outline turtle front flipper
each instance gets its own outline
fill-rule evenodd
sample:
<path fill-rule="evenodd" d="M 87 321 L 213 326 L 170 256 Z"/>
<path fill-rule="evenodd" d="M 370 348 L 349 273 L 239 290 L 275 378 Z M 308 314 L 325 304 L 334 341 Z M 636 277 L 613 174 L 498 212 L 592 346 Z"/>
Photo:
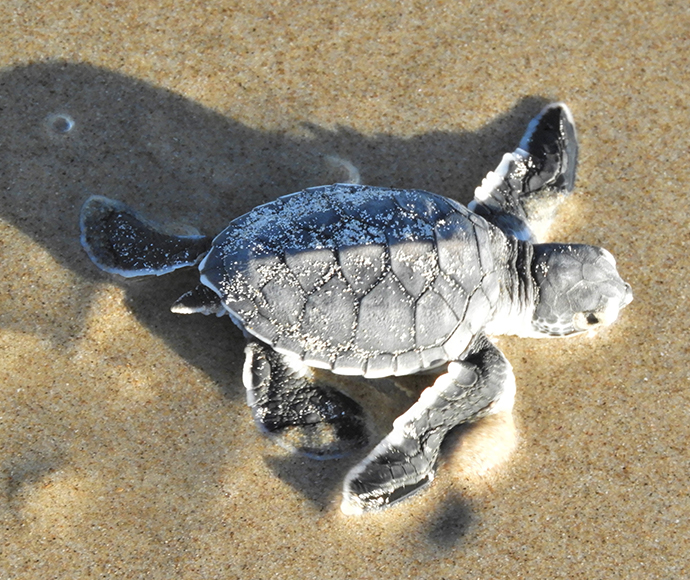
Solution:
<path fill-rule="evenodd" d="M 335 458 L 367 445 L 367 435 L 363 410 L 357 403 L 336 389 L 314 383 L 309 368 L 298 360 L 286 357 L 260 342 L 251 340 L 245 350 L 246 357 L 243 376 L 243 381 L 247 390 L 247 402 L 259 427 L 283 447 L 319 459 Z"/>
<path fill-rule="evenodd" d="M 100 196 L 91 196 L 82 206 L 80 218 L 81 238 L 82 245 L 91 259 L 100 269 L 126 277 L 131 277 L 166 274 L 176 269 L 195 265 L 211 246 L 212 238 L 198 235 L 188 236 L 168 235 L 121 202 Z"/>
<path fill-rule="evenodd" d="M 507 233 L 525 241 L 540 242 L 554 218 L 560 204 L 573 190 L 577 165 L 578 147 L 574 124 L 570 110 L 563 102 L 547 105 L 530 123 L 517 149 L 511 153 L 506 153 L 495 171 L 489 172 L 475 192 L 474 199 L 467 207 Z"/>
<path fill-rule="evenodd" d="M 384 508 L 403 499 L 420 490 L 432 481 L 441 444 L 448 431 L 456 426 L 512 407 L 515 391 L 515 382 L 511 365 L 499 350 L 483 335 L 478 335 L 464 360 L 450 363 L 447 372 L 439 377 L 432 386 L 423 391 L 418 401 L 405 413 L 395 420 L 391 433 L 369 453 L 367 457 L 350 471 L 345 480 L 341 510 L 347 514 L 357 514 Z"/>

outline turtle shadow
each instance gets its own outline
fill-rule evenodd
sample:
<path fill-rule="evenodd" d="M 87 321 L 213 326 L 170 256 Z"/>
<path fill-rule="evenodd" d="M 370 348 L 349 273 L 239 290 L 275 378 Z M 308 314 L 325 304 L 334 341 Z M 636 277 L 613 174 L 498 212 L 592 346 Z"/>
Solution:
<path fill-rule="evenodd" d="M 5 495 L 11 503 L 20 498 L 25 489 L 40 483 L 62 467 L 65 463 L 65 456 L 57 449 L 44 449 L 38 450 L 34 449 L 19 457 L 10 457 L 2 466 L 0 472 L 3 476 Z"/>
<path fill-rule="evenodd" d="M 320 511 L 324 511 L 335 504 L 339 504 L 341 500 L 340 492 L 345 475 L 352 466 L 352 455 L 342 459 L 319 460 L 297 455 L 277 455 L 264 458 L 266 464 L 274 475 L 289 485 Z"/>
<path fill-rule="evenodd" d="M 295 455 L 289 456 L 281 455 L 266 457 L 264 461 L 274 475 L 297 491 L 320 512 L 337 510 L 342 498 L 340 493 L 344 479 L 347 473 L 360 458 L 353 460 L 352 455 L 342 459 L 318 460 Z M 469 501 L 459 493 L 451 492 L 444 499 L 442 508 L 438 508 L 423 516 L 424 521 L 420 529 L 421 534 L 429 544 L 438 550 L 444 551 L 456 549 L 473 531 L 477 522 L 477 517 Z M 389 508 L 392 512 L 405 509 L 404 502 Z"/>
<path fill-rule="evenodd" d="M 295 489 L 319 511 L 335 510 L 342 499 L 340 492 L 343 481 L 347 473 L 357 461 L 351 456 L 342 459 L 320 460 L 293 455 L 277 455 L 264 458 L 265 462 L 274 475 Z M 430 544 L 441 550 L 456 548 L 459 542 L 471 532 L 477 520 L 469 502 L 459 494 L 453 492 L 444 499 L 443 508 L 435 510 L 426 516 L 422 532 Z M 396 505 L 389 509 L 394 511 L 404 509 L 404 505 Z"/>
<path fill-rule="evenodd" d="M 346 127 L 328 129 L 311 124 L 296 124 L 301 134 L 253 129 L 169 91 L 115 72 L 85 64 L 51 61 L 20 66 L 0 73 L 0 168 L 0 217 L 48 251 L 56 262 L 90 284 L 113 279 L 95 268 L 81 248 L 78 229 L 79 210 L 86 197 L 96 194 L 119 199 L 160 223 L 184 223 L 206 234 L 217 234 L 231 220 L 259 204 L 305 187 L 347 180 L 349 164 L 356 168 L 364 184 L 424 189 L 467 202 L 486 173 L 495 168 L 503 153 L 517 144 L 529 119 L 549 100 L 533 96 L 523 98 L 510 110 L 475 132 L 431 132 L 406 138 L 386 134 L 366 135 Z M 136 284 L 125 283 L 133 313 L 191 363 L 206 371 L 210 345 L 233 341 L 222 348 L 241 351 L 240 335 L 231 330 L 226 340 L 209 323 L 153 313 L 177 298 L 172 289 L 184 291 L 190 288 L 166 279 L 148 279 Z M 49 324 L 42 331 L 56 334 L 56 344 L 64 344 L 82 328 L 92 297 L 88 287 L 69 295 L 70 318 L 61 332 Z M 219 385 L 227 385 L 232 377 L 214 364 L 208 372 Z M 189 333 L 198 333 L 199 324 L 208 328 L 212 340 L 189 340 Z M 7 327 L 23 325 L 22 316 L 5 316 L 0 323 Z M 345 160 L 340 167 L 333 159 Z"/>
<path fill-rule="evenodd" d="M 472 133 L 435 131 L 409 137 L 384 134 L 366 135 L 348 127 L 325 128 L 312 124 L 293 124 L 301 131 L 259 130 L 206 108 L 168 90 L 93 65 L 50 61 L 19 66 L 0 72 L 0 218 L 43 249 L 76 280 L 60 319 L 37 323 L 31 332 L 44 333 L 60 349 L 66 349 L 84 327 L 98 283 L 114 279 L 96 269 L 80 246 L 78 225 L 80 206 L 89 195 L 103 195 L 123 201 L 156 221 L 184 223 L 210 235 L 219 232 L 229 221 L 257 205 L 302 188 L 349 179 L 349 167 L 355 167 L 364 184 L 425 189 L 466 202 L 487 172 L 495 168 L 504 152 L 515 148 L 528 122 L 549 100 L 535 95 L 519 100 L 513 108 Z M 230 399 L 245 397 L 240 380 L 244 340 L 227 318 L 172 315 L 167 306 L 195 283 L 193 271 L 132 282 L 116 281 L 126 289 L 126 299 L 134 315 L 175 352 L 208 375 Z M 319 463 L 300 472 L 281 459 L 268 462 L 279 477 L 293 477 L 294 486 L 320 505 L 330 500 L 349 464 L 337 462 Z M 0 321 L 4 328 L 25 332 L 25 321 L 35 313 L 19 299 L 12 302 L 15 312 L 4 313 Z M 14 254 L 4 261 L 5 268 L 16 268 L 24 259 Z M 46 280 L 47 292 L 61 281 Z"/>

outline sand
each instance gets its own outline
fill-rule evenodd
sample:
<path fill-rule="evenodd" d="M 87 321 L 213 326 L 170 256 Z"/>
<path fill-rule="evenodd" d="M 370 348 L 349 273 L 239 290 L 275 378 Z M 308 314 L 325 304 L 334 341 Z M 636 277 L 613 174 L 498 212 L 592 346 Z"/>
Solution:
<path fill-rule="evenodd" d="M 680 578 L 690 576 L 689 470 L 690 405 L 688 359 L 688 157 L 690 66 L 690 11 L 682 1 L 542 3 L 519 1 L 335 2 L 4 2 L 0 12 L 0 579 L 98 578 L 352 579 Z M 485 173 L 516 145 L 528 120 L 553 99 L 570 104 L 582 144 L 576 194 L 564 205 L 551 239 L 603 245 L 613 253 L 636 298 L 616 324 L 591 338 L 551 341 L 501 339 L 500 345 L 514 366 L 519 390 L 513 416 L 498 416 L 454 437 L 430 490 L 391 510 L 357 519 L 339 511 L 341 479 L 358 457 L 322 462 L 290 456 L 257 432 L 245 403 L 241 378 L 243 338 L 225 319 L 173 315 L 167 308 L 193 281 L 193 273 L 124 283 L 100 272 L 89 262 L 78 240 L 78 211 L 92 193 L 118 198 L 159 221 L 213 233 L 253 206 L 307 186 L 346 180 L 355 168 L 365 184 L 423 188 L 467 202 Z M 350 380 L 347 386 L 367 408 L 377 437 L 413 399 L 391 388 L 373 389 Z"/>

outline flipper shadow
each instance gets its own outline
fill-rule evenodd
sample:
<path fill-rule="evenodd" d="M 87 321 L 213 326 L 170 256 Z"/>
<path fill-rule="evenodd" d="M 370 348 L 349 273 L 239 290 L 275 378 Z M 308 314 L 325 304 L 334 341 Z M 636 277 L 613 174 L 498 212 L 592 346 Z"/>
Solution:
<path fill-rule="evenodd" d="M 339 493 L 344 477 L 351 466 L 352 456 L 341 459 L 336 459 L 324 461 L 294 455 L 292 456 L 272 456 L 265 459 L 267 465 L 275 475 L 298 491 L 309 501 L 321 510 L 324 510 L 333 503 L 339 504 L 341 499 Z"/>
<path fill-rule="evenodd" d="M 441 549 L 448 549 L 455 548 L 471 531 L 476 521 L 476 517 L 469 503 L 458 494 L 454 494 L 446 499 L 443 510 L 435 512 L 430 518 L 427 524 L 427 537 L 429 542 Z"/>

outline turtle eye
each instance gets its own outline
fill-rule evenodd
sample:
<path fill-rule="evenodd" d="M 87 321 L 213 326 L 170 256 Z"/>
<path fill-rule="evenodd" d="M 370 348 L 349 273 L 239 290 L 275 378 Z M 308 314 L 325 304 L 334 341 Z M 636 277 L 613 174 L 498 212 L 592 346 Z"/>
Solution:
<path fill-rule="evenodd" d="M 594 325 L 599 324 L 600 321 L 598 317 L 593 313 L 591 312 L 586 314 L 585 319 L 588 325 Z"/>
<path fill-rule="evenodd" d="M 582 332 L 590 330 L 603 324 L 602 316 L 600 314 L 593 312 L 577 312 L 573 318 L 573 325 L 576 331 Z"/>

